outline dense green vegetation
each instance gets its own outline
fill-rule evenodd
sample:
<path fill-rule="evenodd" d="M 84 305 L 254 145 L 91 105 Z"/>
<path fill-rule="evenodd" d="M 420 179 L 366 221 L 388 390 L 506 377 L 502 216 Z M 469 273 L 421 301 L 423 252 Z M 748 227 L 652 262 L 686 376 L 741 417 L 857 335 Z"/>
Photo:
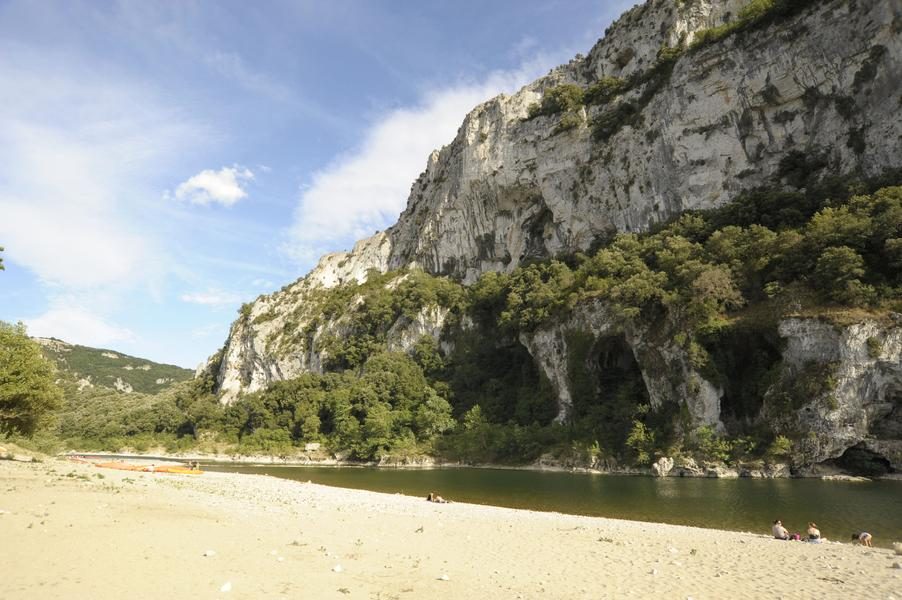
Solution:
<path fill-rule="evenodd" d="M 53 365 L 42 357 L 39 346 L 28 337 L 23 324 L 11 325 L 0 321 L 0 434 L 16 434 L 29 435 L 49 421 L 60 402 L 60 392 L 53 380 L 54 374 Z"/>
<path fill-rule="evenodd" d="M 191 370 L 171 365 L 161 364 L 108 350 L 68 344 L 55 340 L 51 343 L 43 344 L 42 349 L 46 357 L 54 361 L 60 371 L 70 375 L 76 379 L 87 379 L 94 385 L 113 387 L 118 380 L 130 386 L 134 391 L 144 393 L 156 393 L 175 383 L 189 380 L 194 376 Z"/>
<path fill-rule="evenodd" d="M 647 464 L 662 453 L 731 462 L 785 459 L 803 436 L 785 417 L 814 399 L 831 397 L 834 364 L 812 363 L 793 373 L 782 368 L 777 323 L 786 314 L 815 315 L 838 322 L 902 309 L 902 190 L 896 173 L 877 180 L 817 179 L 817 169 L 804 157 L 788 156 L 781 177 L 805 187 L 796 191 L 783 188 L 752 191 L 720 209 L 686 214 L 645 234 L 622 233 L 599 243 L 597 251 L 524 264 L 509 274 L 488 273 L 471 287 L 415 270 L 370 275 L 368 282 L 317 291 L 308 299 L 316 317 L 299 334 L 306 337 L 326 323 L 339 323 L 342 334 L 318 340 L 326 351 L 326 373 L 280 382 L 225 407 L 217 403 L 210 378 L 183 382 L 159 394 L 123 394 L 102 388 L 80 389 L 71 376 L 60 381 L 65 397 L 52 435 L 79 449 L 163 446 L 170 450 L 193 448 L 241 453 L 292 454 L 314 441 L 326 451 L 357 460 L 397 460 L 431 454 L 472 462 L 525 462 L 550 452 L 563 461 Z M 729 433 L 722 437 L 707 427 L 694 430 L 682 405 L 670 401 L 655 409 L 625 334 L 642 330 L 682 349 L 696 370 L 725 389 L 722 417 Z M 557 409 L 554 391 L 518 338 L 562 319 L 588 303 L 602 303 L 616 325 L 604 338 L 577 331 L 567 333 L 567 373 L 573 398 L 570 420 L 554 424 Z M 388 351 L 389 329 L 418 318 L 423 310 L 446 310 L 447 318 L 441 345 L 428 335 L 407 354 Z M 55 405 L 50 390 L 43 408 L 42 417 Z M 36 427 L 17 425 L 5 429 L 29 432 Z M 25 333 L 6 326 L 5 334 L 21 337 Z M 767 391 L 768 421 L 761 419 Z"/>

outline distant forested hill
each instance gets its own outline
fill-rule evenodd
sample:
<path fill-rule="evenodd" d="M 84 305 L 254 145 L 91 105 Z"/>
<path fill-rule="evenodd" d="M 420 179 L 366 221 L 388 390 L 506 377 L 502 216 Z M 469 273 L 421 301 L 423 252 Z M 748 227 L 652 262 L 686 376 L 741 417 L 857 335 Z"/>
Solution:
<path fill-rule="evenodd" d="M 194 371 L 177 366 L 157 363 L 106 349 L 100 349 L 70 344 L 54 338 L 34 338 L 41 346 L 45 356 L 56 363 L 61 373 L 68 375 L 82 386 L 98 386 L 116 389 L 123 392 L 136 392 L 152 394 L 164 390 L 173 384 L 191 379 Z"/>

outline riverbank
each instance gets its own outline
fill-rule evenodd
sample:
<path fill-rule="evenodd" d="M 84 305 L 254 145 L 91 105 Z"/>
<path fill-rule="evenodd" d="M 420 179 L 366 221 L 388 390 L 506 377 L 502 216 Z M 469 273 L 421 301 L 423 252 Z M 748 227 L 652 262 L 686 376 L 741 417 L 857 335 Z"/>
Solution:
<path fill-rule="evenodd" d="M 81 452 L 72 451 L 58 456 L 94 456 L 98 457 L 186 462 L 191 461 L 228 464 L 315 467 L 359 467 L 401 469 L 413 469 L 458 468 L 573 473 L 600 475 L 713 478 L 731 479 L 738 478 L 764 479 L 785 478 L 813 478 L 831 481 L 868 481 L 875 479 L 902 480 L 902 474 L 893 473 L 875 477 L 866 477 L 847 473 L 837 468 L 825 465 L 817 465 L 794 471 L 787 464 L 783 464 L 730 467 L 722 463 L 699 465 L 691 460 L 675 464 L 671 459 L 668 466 L 662 469 L 660 460 L 649 468 L 625 466 L 596 468 L 564 463 L 545 458 L 529 464 L 516 465 L 500 464 L 467 464 L 443 460 L 428 456 L 402 461 L 362 462 L 329 457 L 254 455 L 197 453 L 193 452 L 169 454 L 159 448 L 156 452 L 137 453 Z"/>
<path fill-rule="evenodd" d="M 334 488 L 261 476 L 209 473 L 196 477 L 106 470 L 58 460 L 41 463 L 0 462 L 0 538 L 15 541 L 7 553 L 0 597 L 10 600 L 66 597 L 117 598 L 201 597 L 214 598 L 450 598 L 473 597 L 525 598 L 670 597 L 717 598 L 902 597 L 902 570 L 891 568 L 897 558 L 890 550 L 861 548 L 847 544 L 809 544 L 778 541 L 759 535 L 462 504 L 431 504 L 420 498 Z"/>

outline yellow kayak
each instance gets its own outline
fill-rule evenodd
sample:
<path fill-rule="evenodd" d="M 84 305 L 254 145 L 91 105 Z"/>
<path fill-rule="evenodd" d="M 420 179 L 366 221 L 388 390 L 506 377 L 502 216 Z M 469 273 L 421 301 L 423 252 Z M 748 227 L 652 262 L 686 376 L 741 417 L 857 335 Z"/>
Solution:
<path fill-rule="evenodd" d="M 97 467 L 132 471 L 165 473 L 198 475 L 203 473 L 203 471 L 179 465 L 164 465 L 156 466 L 132 464 L 118 461 L 113 462 L 93 463 Z"/>
<path fill-rule="evenodd" d="M 154 468 L 154 472 L 196 475 L 202 474 L 204 472 L 202 470 L 194 469 L 188 467 L 178 466 L 160 466 Z"/>

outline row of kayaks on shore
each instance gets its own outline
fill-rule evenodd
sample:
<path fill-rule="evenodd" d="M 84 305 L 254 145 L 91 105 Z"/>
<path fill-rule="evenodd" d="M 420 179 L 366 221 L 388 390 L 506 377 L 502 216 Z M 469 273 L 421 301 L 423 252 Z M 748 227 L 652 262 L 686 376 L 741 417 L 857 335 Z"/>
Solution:
<path fill-rule="evenodd" d="M 203 470 L 195 469 L 181 465 L 151 465 L 130 463 L 119 461 L 95 462 L 79 456 L 68 456 L 70 461 L 93 465 L 102 468 L 141 472 L 150 472 L 176 474 L 201 475 Z"/>

